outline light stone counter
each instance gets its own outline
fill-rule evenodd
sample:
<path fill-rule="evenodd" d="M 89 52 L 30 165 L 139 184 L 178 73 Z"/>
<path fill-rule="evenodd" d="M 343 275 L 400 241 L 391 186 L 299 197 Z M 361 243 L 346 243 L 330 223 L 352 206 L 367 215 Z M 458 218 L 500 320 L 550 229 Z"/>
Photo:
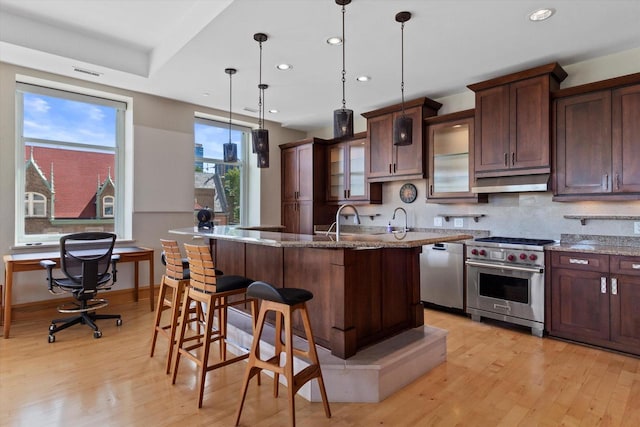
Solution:
<path fill-rule="evenodd" d="M 640 238 L 627 236 L 578 235 L 563 234 L 559 243 L 553 245 L 545 246 L 545 250 L 556 251 L 561 251 L 585 253 L 591 253 L 626 256 L 640 256 Z"/>
<path fill-rule="evenodd" d="M 336 237 L 332 234 L 326 235 L 322 234 L 312 235 L 250 230 L 242 229 L 232 226 L 217 226 L 212 230 L 200 230 L 196 227 L 169 230 L 169 233 L 204 237 L 209 239 L 226 240 L 276 247 L 338 248 L 411 248 L 436 243 L 471 239 L 473 235 L 469 234 L 445 232 L 426 232 L 416 231 L 373 234 L 349 233 L 341 233 L 340 240 L 336 242 Z"/>

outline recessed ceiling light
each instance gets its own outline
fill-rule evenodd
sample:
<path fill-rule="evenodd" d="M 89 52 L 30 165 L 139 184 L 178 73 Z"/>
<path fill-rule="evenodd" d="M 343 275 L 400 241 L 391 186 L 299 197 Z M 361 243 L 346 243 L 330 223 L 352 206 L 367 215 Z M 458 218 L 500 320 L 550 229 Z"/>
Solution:
<path fill-rule="evenodd" d="M 326 42 L 331 45 L 341 45 L 342 43 L 342 38 L 337 36 L 334 36 L 327 39 Z"/>
<path fill-rule="evenodd" d="M 541 8 L 530 13 L 529 16 L 529 20 L 536 22 L 539 21 L 543 21 L 549 18 L 555 13 L 555 9 L 551 8 Z"/>
<path fill-rule="evenodd" d="M 276 109 L 272 109 L 268 110 L 270 112 L 268 113 L 276 114 L 280 111 Z"/>
<path fill-rule="evenodd" d="M 276 65 L 276 68 L 280 70 L 289 70 L 293 68 L 292 65 L 284 63 Z"/>
<path fill-rule="evenodd" d="M 210 93 L 208 92 L 203 92 L 202 96 L 206 97 L 210 96 Z"/>
<path fill-rule="evenodd" d="M 362 75 L 364 76 L 360 76 L 356 77 L 356 80 L 360 82 L 366 82 L 371 80 L 371 78 L 370 76 Z"/>

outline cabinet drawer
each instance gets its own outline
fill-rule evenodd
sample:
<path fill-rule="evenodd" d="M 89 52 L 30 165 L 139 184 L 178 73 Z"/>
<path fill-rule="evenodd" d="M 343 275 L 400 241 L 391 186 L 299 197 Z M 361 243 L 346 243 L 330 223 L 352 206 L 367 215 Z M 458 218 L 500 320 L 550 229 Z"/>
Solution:
<path fill-rule="evenodd" d="M 552 267 L 558 267 L 581 270 L 588 271 L 609 272 L 609 256 L 596 254 L 553 251 L 551 259 L 552 263 Z"/>
<path fill-rule="evenodd" d="M 610 268 L 612 274 L 620 274 L 633 275 L 640 276 L 640 257 L 624 256 L 611 256 L 610 261 L 611 265 Z"/>

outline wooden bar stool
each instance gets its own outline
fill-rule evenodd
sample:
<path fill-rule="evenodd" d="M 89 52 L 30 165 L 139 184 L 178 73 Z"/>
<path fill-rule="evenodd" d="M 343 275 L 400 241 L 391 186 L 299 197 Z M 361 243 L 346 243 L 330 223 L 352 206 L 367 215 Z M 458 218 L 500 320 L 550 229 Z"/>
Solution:
<path fill-rule="evenodd" d="M 208 246 L 201 246 L 184 244 L 189 263 L 190 275 L 190 281 L 184 292 L 180 325 L 177 341 L 177 351 L 174 363 L 172 383 L 175 384 L 181 357 L 186 357 L 194 362 L 199 368 L 198 379 L 198 408 L 202 407 L 205 380 L 207 372 L 230 364 L 248 358 L 248 353 L 227 359 L 227 310 L 229 306 L 250 303 L 252 315 L 252 329 L 255 329 L 255 322 L 257 310 L 257 300 L 247 296 L 246 291 L 252 280 L 239 276 L 225 275 L 217 277 L 214 265 Z M 199 303 L 206 307 L 204 318 L 203 333 L 198 335 L 199 341 L 190 345 L 187 341 L 193 337 L 186 337 L 186 326 L 187 322 L 183 320 L 188 314 L 188 308 L 193 302 Z M 220 360 L 212 365 L 209 364 L 209 354 L 210 344 L 217 341 L 220 345 Z M 214 315 L 217 311 L 217 325 L 214 325 Z"/>
<path fill-rule="evenodd" d="M 166 366 L 166 374 L 170 373 L 172 357 L 175 343 L 176 341 L 175 337 L 176 333 L 183 293 L 185 288 L 189 282 L 189 276 L 188 261 L 182 257 L 178 243 L 173 240 L 168 240 L 160 239 L 163 250 L 162 259 L 166 267 L 165 272 L 161 281 L 157 305 L 150 352 L 150 357 L 153 357 L 157 340 L 159 334 L 167 338 L 169 343 Z M 189 322 L 197 321 L 202 315 L 199 303 L 196 307 L 190 307 L 189 311 L 193 316 L 188 319 Z M 162 313 L 166 310 L 171 310 L 169 323 L 165 324 L 161 324 Z M 200 334 L 199 323 L 197 327 L 198 334 Z"/>
<path fill-rule="evenodd" d="M 280 374 L 285 375 L 287 386 L 290 416 L 290 424 L 295 427 L 295 393 L 308 381 L 317 378 L 326 416 L 331 419 L 331 415 L 307 309 L 305 303 L 313 298 L 313 294 L 307 290 L 292 288 L 282 288 L 278 289 L 267 283 L 258 281 L 251 284 L 247 290 L 247 296 L 262 299 L 260 309 L 241 393 L 241 400 L 238 408 L 235 425 L 239 425 L 242 410 L 250 380 L 264 369 L 274 373 L 274 397 L 278 397 L 279 379 Z M 275 311 L 275 355 L 267 360 L 260 359 L 259 344 L 268 311 Z M 300 312 L 308 344 L 308 351 L 293 347 L 292 319 L 293 314 L 296 310 Z M 306 358 L 311 364 L 294 375 L 293 355 Z M 281 355 L 284 351 L 284 365 L 281 365 Z M 283 320 L 284 322 L 284 343 L 282 339 Z"/>

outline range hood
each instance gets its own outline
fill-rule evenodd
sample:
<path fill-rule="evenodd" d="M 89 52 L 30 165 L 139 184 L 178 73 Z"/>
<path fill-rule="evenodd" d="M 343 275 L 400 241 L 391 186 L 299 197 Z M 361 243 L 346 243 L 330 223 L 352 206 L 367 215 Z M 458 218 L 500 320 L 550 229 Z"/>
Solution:
<path fill-rule="evenodd" d="M 550 174 L 537 174 L 533 175 L 524 175 L 499 177 L 481 178 L 476 178 L 476 185 L 471 189 L 473 193 L 493 193 L 516 192 L 521 192 L 548 191 L 548 183 Z"/>

